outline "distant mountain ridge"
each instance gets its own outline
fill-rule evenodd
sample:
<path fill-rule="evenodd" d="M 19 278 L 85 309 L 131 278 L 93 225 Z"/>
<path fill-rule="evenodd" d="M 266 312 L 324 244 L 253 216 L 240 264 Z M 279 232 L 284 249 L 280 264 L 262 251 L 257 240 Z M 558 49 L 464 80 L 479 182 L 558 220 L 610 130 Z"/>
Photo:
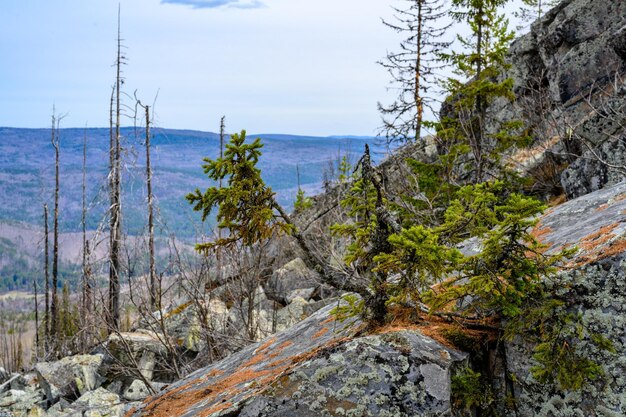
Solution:
<path fill-rule="evenodd" d="M 40 225 L 43 202 L 52 203 L 54 155 L 50 140 L 50 129 L 0 128 L 0 220 L 19 221 Z M 210 185 L 201 168 L 204 157 L 216 158 L 219 153 L 219 135 L 215 133 L 188 130 L 152 129 L 152 151 L 155 191 L 162 219 L 179 235 L 191 237 L 195 231 L 183 225 L 193 215 L 183 196 L 198 187 L 202 189 Z M 324 166 L 345 154 L 355 162 L 367 142 L 378 151 L 375 138 L 314 137 L 279 134 L 249 134 L 250 138 L 261 137 L 264 143 L 263 156 L 259 164 L 265 180 L 277 193 L 280 202 L 288 206 L 293 202 L 297 189 L 296 165 L 300 168 L 300 184 L 310 194 L 321 190 Z M 85 134 L 88 141 L 87 163 L 89 212 L 88 217 L 88 228 L 95 228 L 102 219 L 106 200 L 106 177 L 108 169 L 109 128 L 63 128 L 61 132 L 61 226 L 64 231 L 79 231 L 80 217 L 82 168 L 82 141 Z M 145 199 L 145 149 L 143 145 L 143 129 L 126 127 L 122 129 L 124 158 L 124 190 L 123 203 L 126 207 L 125 220 L 134 233 L 144 226 L 142 204 Z M 384 155 L 377 152 L 378 160 Z"/>

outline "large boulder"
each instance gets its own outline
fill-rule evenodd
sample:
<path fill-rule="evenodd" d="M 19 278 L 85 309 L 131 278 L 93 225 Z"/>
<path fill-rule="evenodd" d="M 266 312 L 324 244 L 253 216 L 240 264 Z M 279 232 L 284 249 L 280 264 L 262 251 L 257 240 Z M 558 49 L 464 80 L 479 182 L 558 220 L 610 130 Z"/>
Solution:
<path fill-rule="evenodd" d="M 569 301 L 569 310 L 578 321 L 586 336 L 573 347 L 583 358 L 590 358 L 603 366 L 605 374 L 579 392 L 565 391 L 555 385 L 538 383 L 532 376 L 531 368 L 536 363 L 531 359 L 534 346 L 519 337 L 507 344 L 507 360 L 509 369 L 516 382 L 516 400 L 519 417 L 543 416 L 560 417 L 578 416 L 591 417 L 626 416 L 626 309 L 626 183 L 620 183 L 558 206 L 543 216 L 533 234 L 546 245 L 546 253 L 553 253 L 565 247 L 576 247 L 577 251 L 567 263 L 553 282 L 561 299 Z M 601 349 L 592 339 L 599 334 L 610 341 L 612 349 Z"/>
<path fill-rule="evenodd" d="M 85 393 L 95 389 L 99 387 L 103 381 L 100 373 L 103 360 L 103 356 L 99 354 L 95 355 L 78 355 L 64 358 L 54 362 L 41 362 L 36 364 L 35 368 L 38 375 L 40 385 L 46 395 L 48 401 L 54 402 L 60 396 L 65 398 L 74 399 Z"/>
<path fill-rule="evenodd" d="M 205 330 L 219 334 L 225 334 L 228 325 L 229 313 L 227 306 L 223 301 L 213 297 L 207 297 L 207 299 L 193 300 L 189 300 L 168 311 L 163 314 L 163 322 L 168 336 L 173 339 L 175 344 L 183 348 L 197 353 L 202 351 L 207 348 L 205 339 L 202 337 Z"/>
<path fill-rule="evenodd" d="M 505 75 L 513 80 L 516 99 L 512 104 L 502 100 L 496 101 L 490 110 L 497 120 L 521 120 L 534 132 L 535 146 L 514 156 L 514 166 L 534 174 L 537 181 L 535 188 L 539 191 L 556 193 L 560 183 L 569 199 L 621 182 L 626 176 L 626 130 L 624 126 L 626 113 L 626 1 L 563 0 L 533 24 L 529 32 L 513 42 L 509 54 L 510 68 Z"/>
<path fill-rule="evenodd" d="M 421 334 L 419 329 L 390 330 L 361 337 L 355 337 L 363 328 L 363 323 L 353 317 L 339 323 L 330 313 L 334 306 L 328 306 L 290 328 L 196 372 L 169 387 L 166 391 L 145 401 L 131 416 L 169 415 L 184 416 L 302 416 L 336 415 L 383 416 L 441 416 L 450 414 L 450 378 L 455 368 L 465 363 L 466 355 L 443 345 Z"/>
<path fill-rule="evenodd" d="M 304 289 L 313 289 L 319 286 L 320 280 L 319 274 L 309 269 L 301 258 L 295 258 L 280 268 L 275 270 L 265 287 L 267 297 L 283 304 L 287 304 L 293 291 Z"/>

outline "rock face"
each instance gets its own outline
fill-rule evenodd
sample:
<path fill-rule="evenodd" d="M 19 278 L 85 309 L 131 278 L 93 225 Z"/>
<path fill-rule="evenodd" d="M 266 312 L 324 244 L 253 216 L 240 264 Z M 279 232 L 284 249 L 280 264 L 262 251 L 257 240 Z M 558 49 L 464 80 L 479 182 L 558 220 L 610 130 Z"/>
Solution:
<path fill-rule="evenodd" d="M 266 286 L 266 293 L 268 297 L 284 304 L 290 303 L 290 299 L 296 298 L 291 294 L 295 291 L 308 289 L 313 290 L 319 286 L 320 279 L 317 273 L 310 270 L 300 258 L 296 258 L 274 272 L 271 277 Z"/>
<path fill-rule="evenodd" d="M 386 333 L 355 337 L 362 328 L 362 323 L 354 318 L 339 324 L 329 313 L 333 306 L 328 306 L 293 327 L 262 342 L 251 346 L 213 365 L 198 371 L 170 387 L 163 393 L 145 401 L 131 416 L 158 416 L 165 415 L 188 416 L 308 416 L 328 415 L 363 416 L 438 416 L 451 415 L 450 392 L 450 378 L 454 368 L 465 363 L 466 355 L 442 345 L 414 330 L 391 330 Z"/>
<path fill-rule="evenodd" d="M 102 355 L 76 355 L 78 356 L 67 357 L 55 362 L 45 362 L 37 363 L 35 368 L 39 377 L 40 384 L 46 394 L 48 401 L 53 402 L 60 396 L 66 398 L 76 398 L 89 391 L 96 389 L 102 382 L 102 378 L 99 372 L 103 359 Z"/>
<path fill-rule="evenodd" d="M 579 250 L 569 261 L 556 280 L 559 293 L 564 299 L 575 300 L 570 310 L 580 319 L 580 324 L 594 334 L 602 335 L 611 341 L 613 351 L 600 349 L 590 340 L 586 339 L 576 345 L 578 353 L 603 365 L 605 374 L 590 387 L 580 392 L 564 392 L 557 387 L 539 384 L 531 377 L 530 369 L 533 364 L 531 359 L 533 347 L 520 340 L 515 340 L 507 346 L 509 369 L 517 378 L 518 416 L 539 416 L 562 417 L 574 416 L 597 417 L 626 415 L 626 301 L 626 183 L 621 183 L 561 205 L 545 215 L 535 231 L 536 236 L 548 246 L 548 252 L 559 250 L 565 246 L 576 246 Z"/>
<path fill-rule="evenodd" d="M 525 165 L 548 163 L 555 165 L 558 172 L 566 168 L 561 177 L 561 183 L 569 198 L 574 198 L 616 183 L 626 177 L 626 136 L 624 122 L 626 114 L 626 3 L 622 1 L 565 0 L 532 25 L 531 32 L 515 41 L 510 50 L 511 69 L 507 75 L 515 81 L 516 103 L 500 108 L 500 119 L 523 119 L 534 131 L 537 147 L 529 156 L 535 161 L 523 161 Z"/>

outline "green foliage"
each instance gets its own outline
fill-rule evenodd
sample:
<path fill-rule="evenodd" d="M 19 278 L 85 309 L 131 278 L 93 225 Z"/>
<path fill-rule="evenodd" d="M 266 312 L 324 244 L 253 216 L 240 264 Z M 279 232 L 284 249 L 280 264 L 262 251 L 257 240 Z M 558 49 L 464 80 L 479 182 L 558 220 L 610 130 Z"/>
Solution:
<path fill-rule="evenodd" d="M 351 188 L 344 199 L 341 201 L 341 205 L 354 220 L 350 222 L 331 226 L 331 231 L 333 235 L 345 237 L 349 238 L 350 242 L 347 248 L 347 253 L 344 260 L 347 265 L 356 264 L 362 268 L 372 268 L 372 257 L 369 250 L 377 226 L 376 207 L 377 196 L 373 184 L 362 176 L 353 183 Z"/>
<path fill-rule="evenodd" d="M 508 30 L 508 20 L 497 10 L 509 0 L 452 0 L 455 10 L 452 14 L 456 20 L 468 23 L 472 32 L 471 36 L 458 36 L 458 41 L 461 45 L 461 50 L 442 54 L 442 58 L 452 66 L 456 78 L 451 77 L 446 80 L 444 87 L 449 97 L 444 105 L 447 110 L 444 117 L 435 125 L 443 154 L 449 159 L 444 164 L 456 166 L 457 176 L 466 176 L 470 182 L 479 183 L 491 178 L 494 174 L 500 178 L 507 169 L 502 157 L 511 148 L 523 146 L 529 142 L 529 138 L 523 131 L 523 124 L 518 121 L 508 121 L 504 122 L 494 119 L 487 111 L 488 107 L 497 100 L 514 100 L 513 81 L 509 78 L 503 79 L 502 72 L 509 67 L 505 60 L 509 45 L 513 38 L 513 33 Z M 472 158 L 465 157 L 469 153 Z"/>
<path fill-rule="evenodd" d="M 474 371 L 471 368 L 467 367 L 451 377 L 452 399 L 456 407 L 467 410 L 478 408 L 481 409 L 488 409 L 495 401 L 495 396 L 490 386 L 479 373 Z"/>
<path fill-rule="evenodd" d="M 603 336 L 592 332 L 584 325 L 581 315 L 575 312 L 563 301 L 548 293 L 543 296 L 529 301 L 523 310 L 523 314 L 509 322 L 505 329 L 505 337 L 511 339 L 520 334 L 535 344 L 533 355 L 535 364 L 531 369 L 533 377 L 541 383 L 557 384 L 562 390 L 581 390 L 586 383 L 597 379 L 604 374 L 602 366 L 593 358 L 589 358 L 578 350 L 579 341 L 588 340 L 600 351 L 615 353 L 612 342 Z"/>
<path fill-rule="evenodd" d="M 221 188 L 215 187 L 210 187 L 203 193 L 198 189 L 186 196 L 187 200 L 194 205 L 194 210 L 202 212 L 202 220 L 206 219 L 214 207 L 218 207 L 217 219 L 219 227 L 227 229 L 231 235 L 211 242 L 196 245 L 198 251 L 206 252 L 218 246 L 231 246 L 238 243 L 248 246 L 272 236 L 275 231 L 288 229 L 286 224 L 277 220 L 274 214 L 275 203 L 274 194 L 270 187 L 266 186 L 261 176 L 260 170 L 256 166 L 261 155 L 262 144 L 259 138 L 250 143 L 246 143 L 246 131 L 242 129 L 241 134 L 233 134 L 222 157 L 214 160 L 205 157 L 203 168 L 208 177 L 215 181 L 227 179 L 227 185 Z"/>
<path fill-rule="evenodd" d="M 365 311 L 365 303 L 363 299 L 353 294 L 347 294 L 342 297 L 342 300 L 348 304 L 346 305 L 338 304 L 337 307 L 333 308 L 330 312 L 338 321 L 342 323 L 346 320 L 353 317 L 363 315 Z"/>
<path fill-rule="evenodd" d="M 311 198 L 305 196 L 305 192 L 299 186 L 298 190 L 294 204 L 294 209 L 296 212 L 300 212 L 309 208 L 312 207 L 313 203 L 311 199 Z"/>
<path fill-rule="evenodd" d="M 338 171 L 339 169 L 339 175 L 338 179 L 340 183 L 343 183 L 347 181 L 351 176 L 352 167 L 348 159 L 348 155 L 343 155 L 339 164 Z"/>

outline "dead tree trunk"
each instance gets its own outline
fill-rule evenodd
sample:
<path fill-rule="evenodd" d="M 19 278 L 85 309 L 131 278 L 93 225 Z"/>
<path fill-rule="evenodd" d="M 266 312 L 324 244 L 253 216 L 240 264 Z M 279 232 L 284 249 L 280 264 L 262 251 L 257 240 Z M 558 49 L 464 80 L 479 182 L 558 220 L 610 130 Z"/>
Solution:
<path fill-rule="evenodd" d="M 217 270 L 217 278 L 218 282 L 221 282 L 223 277 L 223 270 L 222 253 L 221 248 L 218 248 L 216 252 Z M 220 122 L 220 159 L 224 158 L 223 157 L 223 153 L 225 136 L 225 116 L 222 116 Z M 222 228 L 217 225 L 218 240 L 221 240 L 222 236 Z M 222 178 L 220 178 L 218 186 L 221 190 L 222 187 Z"/>
<path fill-rule="evenodd" d="M 44 298 L 45 302 L 44 327 L 44 356 L 48 354 L 49 350 L 50 330 L 50 304 L 49 295 L 50 291 L 49 284 L 49 241 L 48 218 L 48 208 L 47 204 L 44 204 L 44 266 L 45 288 L 45 293 Z"/>
<path fill-rule="evenodd" d="M 146 131 L 146 174 L 147 182 L 148 204 L 148 223 L 149 245 L 149 265 L 150 287 L 150 304 L 152 311 L 160 310 L 161 306 L 160 297 L 160 289 L 157 280 L 155 261 L 154 223 L 152 184 L 152 175 L 150 155 L 150 107 L 145 105 Z"/>
<path fill-rule="evenodd" d="M 58 332 L 58 302 L 57 297 L 58 275 L 58 226 L 59 204 L 59 190 L 60 186 L 59 171 L 59 143 L 58 130 L 59 120 L 54 114 L 53 109 L 52 123 L 53 121 L 52 132 L 52 144 L 55 150 L 55 181 L 54 204 L 53 233 L 53 249 L 52 272 L 52 293 L 51 316 L 51 338 L 57 337 Z"/>
<path fill-rule="evenodd" d="M 83 274 L 82 279 L 82 295 L 81 312 L 82 320 L 85 326 L 83 333 L 83 349 L 87 347 L 91 339 L 90 335 L 93 330 L 93 302 L 92 304 L 93 291 L 91 283 L 91 275 L 89 265 L 89 247 L 87 239 L 86 226 L 87 205 L 86 202 L 86 178 L 87 156 L 87 135 L 85 130 L 83 141 L 83 166 L 82 189 L 82 243 L 83 252 L 82 267 Z"/>
<path fill-rule="evenodd" d="M 120 119 L 121 113 L 120 104 L 121 72 L 122 57 L 121 52 L 120 12 L 118 7 L 118 25 L 115 90 L 115 130 L 113 138 L 113 145 L 111 151 L 113 153 L 112 170 L 111 175 L 112 179 L 110 229 L 111 237 L 110 241 L 109 274 L 109 295 L 108 316 L 110 329 L 119 330 L 120 273 L 121 226 L 121 171 Z"/>
<path fill-rule="evenodd" d="M 34 302 L 35 324 L 35 358 L 37 359 L 39 355 L 40 349 L 39 325 L 39 320 L 38 297 L 38 292 L 37 277 L 33 277 L 34 297 Z"/>

